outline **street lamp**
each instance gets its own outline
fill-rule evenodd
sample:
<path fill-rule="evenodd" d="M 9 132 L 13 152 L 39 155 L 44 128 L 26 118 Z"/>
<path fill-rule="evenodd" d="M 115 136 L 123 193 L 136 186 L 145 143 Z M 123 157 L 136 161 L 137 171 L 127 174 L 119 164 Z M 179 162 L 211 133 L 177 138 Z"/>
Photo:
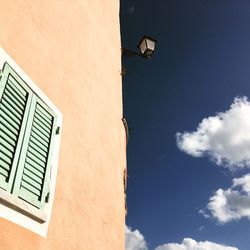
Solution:
<path fill-rule="evenodd" d="M 150 58 L 153 56 L 155 48 L 155 44 L 158 42 L 156 40 L 148 36 L 143 36 L 143 37 L 140 41 L 137 47 L 140 51 L 140 53 L 129 50 L 125 48 L 122 48 L 122 55 L 130 57 L 135 55 L 140 56 L 146 58 Z"/>
<path fill-rule="evenodd" d="M 153 55 L 155 50 L 155 46 L 157 42 L 156 40 L 148 36 L 143 36 L 139 43 L 137 47 L 139 49 L 139 53 L 125 48 L 122 48 L 122 56 L 125 56 L 130 57 L 135 55 L 141 57 L 150 59 Z M 126 144 L 128 144 L 129 137 L 130 131 L 128 124 L 125 118 L 123 116 L 122 121 L 125 129 L 126 135 Z M 127 212 L 126 193 L 126 187 L 127 179 L 126 181 L 127 173 L 125 170 L 124 175 L 124 184 L 125 202 L 125 206 L 126 214 L 127 216 Z M 124 67 L 122 67 L 121 72 L 121 76 L 125 76 L 126 75 L 126 71 Z"/>

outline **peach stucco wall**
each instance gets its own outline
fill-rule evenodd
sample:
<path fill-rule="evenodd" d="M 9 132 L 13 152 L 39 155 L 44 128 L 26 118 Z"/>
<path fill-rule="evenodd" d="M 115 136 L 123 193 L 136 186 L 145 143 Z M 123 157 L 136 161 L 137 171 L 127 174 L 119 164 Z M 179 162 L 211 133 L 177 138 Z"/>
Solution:
<path fill-rule="evenodd" d="M 44 92 L 55 104 L 63 114 L 63 126 L 61 147 L 54 205 L 47 238 L 41 237 L 19 226 L 4 219 L 0 219 L 0 250 L 15 249 L 21 250 L 40 249 L 71 250 L 75 249 L 94 250 L 124 250 L 124 215 L 123 171 L 126 165 L 125 148 L 125 132 L 121 121 L 122 115 L 122 92 L 120 72 L 120 37 L 119 14 L 119 0 L 0 0 L 0 45 Z"/>

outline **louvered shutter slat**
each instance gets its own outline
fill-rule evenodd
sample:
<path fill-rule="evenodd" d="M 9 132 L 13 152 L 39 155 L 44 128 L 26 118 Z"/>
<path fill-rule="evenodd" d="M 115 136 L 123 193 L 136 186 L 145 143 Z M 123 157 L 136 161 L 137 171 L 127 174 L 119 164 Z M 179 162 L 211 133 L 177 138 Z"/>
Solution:
<path fill-rule="evenodd" d="M 2 101 L 2 105 L 11 113 L 14 115 L 20 120 L 22 119 L 22 115 L 15 110 L 10 104 L 3 99 Z"/>
<path fill-rule="evenodd" d="M 6 171 L 10 171 L 10 165 L 8 164 L 0 158 L 0 162 L 1 168 L 5 170 Z"/>
<path fill-rule="evenodd" d="M 2 107 L 1 105 L 0 108 L 1 116 L 0 114 L 1 119 L 2 119 L 11 125 L 11 127 L 12 127 L 18 131 L 20 130 L 20 128 L 19 124 L 16 123 L 9 115 L 5 113 L 3 108 Z"/>
<path fill-rule="evenodd" d="M 11 157 L 5 153 L 7 152 L 5 151 L 9 152 L 6 150 L 2 150 L 0 153 L 0 159 L 2 160 L 9 165 L 11 165 L 12 161 L 12 157 Z"/>
<path fill-rule="evenodd" d="M 15 99 L 19 104 L 20 102 L 20 106 L 22 107 L 26 105 L 25 104 L 26 100 L 20 97 L 13 89 L 9 83 L 6 87 L 6 92 L 15 98 Z"/>
<path fill-rule="evenodd" d="M 0 137 L 0 147 L 5 148 L 11 151 L 12 152 L 16 151 L 15 150 L 15 148 L 5 140 L 4 139 Z"/>
<path fill-rule="evenodd" d="M 37 181 L 29 177 L 29 176 L 24 173 L 26 172 L 24 172 L 22 177 L 22 181 L 28 183 L 28 185 L 32 186 L 33 188 L 37 190 L 37 195 L 40 196 L 40 191 L 42 187 L 42 185 Z M 22 184 L 23 186 L 23 183 Z"/>
<path fill-rule="evenodd" d="M 47 151 L 49 144 L 49 142 L 47 142 L 47 138 L 42 137 L 37 133 L 33 130 L 32 130 L 31 134 L 33 138 L 41 143 L 46 149 L 46 151 Z"/>
<path fill-rule="evenodd" d="M 25 176 L 23 176 L 22 182 L 22 186 L 21 190 L 25 189 L 27 193 L 28 191 L 30 194 L 31 195 L 35 195 L 38 202 L 39 200 L 40 194 L 40 190 L 35 188 L 36 187 L 33 187 L 30 183 L 25 180 Z M 25 197 L 26 200 L 27 199 L 29 197 Z"/>
<path fill-rule="evenodd" d="M 37 158 L 38 153 L 36 154 L 32 154 L 30 150 L 30 146 L 28 149 L 28 151 L 26 156 L 32 160 L 37 164 L 43 169 L 45 168 L 46 162 L 41 161 L 38 157 Z"/>
<path fill-rule="evenodd" d="M 47 135 L 44 134 L 46 133 L 42 133 L 41 130 L 40 131 L 37 127 L 33 126 L 32 131 L 33 132 L 37 135 L 44 141 L 48 144 L 49 144 L 50 139 L 49 134 Z"/>
<path fill-rule="evenodd" d="M 26 92 L 21 92 L 19 87 L 19 89 L 18 90 L 17 83 L 13 84 L 10 80 L 10 76 L 9 78 L 9 83 L 10 83 L 7 89 L 12 93 L 13 93 L 14 96 L 23 103 L 26 101 L 26 97 L 24 93 Z"/>
<path fill-rule="evenodd" d="M 49 115 L 47 115 L 39 109 L 37 109 L 37 115 L 41 117 L 42 119 L 43 120 L 47 122 L 49 125 L 51 123 L 51 119 L 53 118 L 49 117 L 47 116 Z"/>
<path fill-rule="evenodd" d="M 39 160 L 45 164 L 46 164 L 47 157 L 43 156 L 41 153 L 41 152 L 34 150 L 30 145 L 29 147 L 29 152 L 33 154 L 31 155 L 35 155 Z"/>
<path fill-rule="evenodd" d="M 26 158 L 25 164 L 26 163 L 30 164 L 29 165 L 28 168 L 28 170 L 30 165 L 33 169 L 34 168 L 41 173 L 44 174 L 44 168 L 41 166 L 35 161 L 27 155 Z"/>
<path fill-rule="evenodd" d="M 3 99 L 2 102 L 3 103 L 5 102 L 9 104 L 7 105 L 10 105 L 15 111 L 13 113 L 17 112 L 17 113 L 21 115 L 22 118 L 23 114 L 23 111 L 5 95 L 2 99 Z"/>
<path fill-rule="evenodd" d="M 35 123 L 42 129 L 47 133 L 50 134 L 50 128 L 42 122 L 36 117 L 34 117 L 34 123 Z"/>
<path fill-rule="evenodd" d="M 51 121 L 53 119 L 53 115 L 52 117 L 51 114 L 46 111 L 46 109 L 45 109 L 40 105 L 38 105 L 37 108 L 37 113 L 41 114 L 39 113 L 41 113 L 45 116 Z"/>
<path fill-rule="evenodd" d="M 35 116 L 39 121 L 43 123 L 46 127 L 50 129 L 51 124 L 51 120 L 48 120 L 43 116 L 38 113 L 36 113 Z"/>
<path fill-rule="evenodd" d="M 36 151 L 36 152 L 41 154 L 42 156 L 47 157 L 46 154 L 46 150 L 41 149 L 40 147 L 31 140 L 30 139 L 29 145 L 30 147 Z"/>
<path fill-rule="evenodd" d="M 0 122 L 0 128 L 1 132 L 0 139 L 2 134 L 3 136 L 5 133 L 5 135 L 10 137 L 12 140 L 16 141 L 17 139 L 17 135 L 11 131 L 5 126 L 3 126 Z"/>
<path fill-rule="evenodd" d="M 24 105 L 24 104 L 26 100 L 26 91 L 24 89 L 20 88 L 20 85 L 19 80 L 15 80 L 12 75 L 9 75 L 8 78 L 8 84 L 6 90 L 8 92 L 16 99 L 22 104 Z"/>
<path fill-rule="evenodd" d="M 30 142 L 37 146 L 38 148 L 39 146 L 39 148 L 46 156 L 47 148 L 46 147 L 33 137 L 31 137 L 30 140 Z"/>
<path fill-rule="evenodd" d="M 17 146 L 16 145 L 16 140 L 11 137 L 6 133 L 5 135 L 4 130 L 4 128 L 3 130 L 1 126 L 0 129 L 0 138 L 4 141 L 3 144 L 2 148 L 1 149 L 2 151 L 5 147 L 5 144 L 10 145 L 13 147 Z"/>
<path fill-rule="evenodd" d="M 19 127 L 21 123 L 21 119 L 20 115 L 19 117 L 16 116 L 19 116 L 15 114 L 17 113 L 12 113 L 6 106 L 2 105 L 1 104 L 1 108 L 4 113 L 8 116 L 9 116 L 10 119 Z"/>
<path fill-rule="evenodd" d="M 7 178 L 9 173 L 10 172 L 5 169 L 1 167 L 0 169 L 0 173 L 1 177 Z"/>
<path fill-rule="evenodd" d="M 18 135 L 19 133 L 19 131 L 14 128 L 7 122 L 3 119 L 1 119 L 1 114 L 0 117 L 0 124 L 4 126 L 2 127 L 4 127 L 13 133 L 13 134 Z M 1 137 L 1 132 L 0 135 Z"/>
<path fill-rule="evenodd" d="M 6 99 L 8 99 L 23 112 L 24 110 L 24 108 L 20 102 L 19 104 L 19 101 L 15 99 L 15 97 L 7 90 L 9 89 L 6 89 L 5 94 L 6 95 Z"/>
<path fill-rule="evenodd" d="M 28 176 L 30 178 L 35 181 L 39 184 L 42 185 L 43 183 L 43 175 L 40 175 L 40 172 L 36 173 L 38 172 L 33 173 L 30 168 L 26 166 L 24 170 L 24 175 Z"/>
<path fill-rule="evenodd" d="M 25 100 L 26 92 L 24 89 L 20 88 L 19 87 L 19 82 L 11 75 L 10 74 L 8 79 L 10 83 L 10 84 L 16 91 L 17 94 L 18 92 L 21 97 L 22 95 Z"/>
<path fill-rule="evenodd" d="M 44 173 L 43 169 L 40 168 L 40 169 L 33 165 L 29 163 L 27 159 L 26 158 L 25 166 L 25 170 L 26 170 L 32 173 L 39 178 L 43 180 Z"/>
<path fill-rule="evenodd" d="M 2 154 L 2 153 L 7 157 L 11 159 L 13 158 L 13 152 L 12 152 L 5 147 L 1 150 L 0 154 Z M 11 160 L 10 161 L 11 163 Z"/>

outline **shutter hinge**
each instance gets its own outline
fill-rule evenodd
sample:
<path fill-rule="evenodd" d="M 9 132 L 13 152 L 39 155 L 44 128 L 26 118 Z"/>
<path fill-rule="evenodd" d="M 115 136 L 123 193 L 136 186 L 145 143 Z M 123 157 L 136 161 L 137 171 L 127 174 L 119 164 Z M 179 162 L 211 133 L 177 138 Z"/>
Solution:
<path fill-rule="evenodd" d="M 60 132 L 60 128 L 59 125 L 56 129 L 55 135 L 56 134 L 57 136 Z"/>
<path fill-rule="evenodd" d="M 50 192 L 48 193 L 47 194 L 45 198 L 45 202 L 48 203 L 49 201 L 50 196 Z"/>

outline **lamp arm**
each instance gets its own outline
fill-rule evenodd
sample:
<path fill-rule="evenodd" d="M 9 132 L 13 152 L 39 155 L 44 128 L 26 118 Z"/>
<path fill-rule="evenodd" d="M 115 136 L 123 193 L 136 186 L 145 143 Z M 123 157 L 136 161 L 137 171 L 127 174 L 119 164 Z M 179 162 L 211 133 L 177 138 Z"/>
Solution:
<path fill-rule="evenodd" d="M 122 54 L 122 56 L 131 57 L 137 55 L 135 56 L 145 57 L 145 56 L 137 52 L 133 51 L 130 50 L 125 48 L 121 48 Z"/>

